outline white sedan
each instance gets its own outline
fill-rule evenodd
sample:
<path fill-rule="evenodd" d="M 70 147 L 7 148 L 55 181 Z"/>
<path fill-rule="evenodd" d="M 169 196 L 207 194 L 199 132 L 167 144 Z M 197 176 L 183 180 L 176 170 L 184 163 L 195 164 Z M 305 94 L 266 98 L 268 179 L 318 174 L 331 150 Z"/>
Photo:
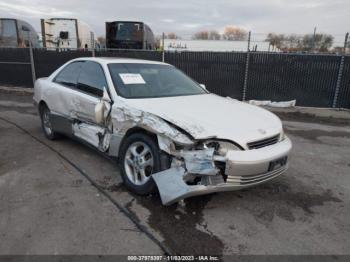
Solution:
<path fill-rule="evenodd" d="M 34 102 L 38 107 L 42 123 L 43 132 L 48 139 L 56 139 L 62 134 L 85 142 L 108 155 L 118 159 L 123 180 L 128 189 L 138 194 L 148 194 L 158 189 L 163 204 L 169 205 L 187 197 L 222 191 L 230 191 L 256 185 L 272 179 L 286 171 L 288 164 L 288 155 L 292 146 L 288 137 L 284 134 L 282 124 L 278 117 L 266 110 L 233 99 L 221 97 L 208 92 L 203 85 L 199 84 L 171 65 L 158 62 L 131 59 L 111 58 L 79 58 L 67 62 L 50 76 L 36 80 L 34 92 Z"/>

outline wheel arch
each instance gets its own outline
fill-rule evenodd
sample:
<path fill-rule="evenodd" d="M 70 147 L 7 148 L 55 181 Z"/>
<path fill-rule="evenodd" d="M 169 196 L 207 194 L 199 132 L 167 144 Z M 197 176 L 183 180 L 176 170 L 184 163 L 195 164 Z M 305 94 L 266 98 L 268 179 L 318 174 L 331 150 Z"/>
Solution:
<path fill-rule="evenodd" d="M 154 133 L 144 128 L 137 126 L 130 128 L 125 134 L 122 139 L 119 145 L 118 152 L 118 158 L 120 161 L 121 155 L 121 149 L 123 144 L 126 140 L 129 137 L 133 134 L 137 133 L 141 133 L 146 135 L 153 139 L 157 145 L 158 146 L 161 164 L 162 169 L 166 169 L 169 168 L 171 159 L 169 158 L 171 158 L 169 154 L 161 150 L 160 147 L 158 139 L 157 134 Z"/>
<path fill-rule="evenodd" d="M 137 133 L 141 133 L 147 135 L 153 139 L 154 139 L 157 144 L 159 145 L 158 141 L 157 136 L 156 134 L 149 131 L 141 127 L 137 126 L 130 128 L 124 135 L 121 140 L 118 151 L 118 156 L 120 156 L 121 149 L 123 144 L 125 143 L 126 139 L 132 135 L 133 134 Z"/>
<path fill-rule="evenodd" d="M 49 108 L 47 104 L 44 100 L 40 100 L 40 102 L 38 104 L 38 108 L 40 115 L 41 113 L 43 108 L 45 107 Z"/>

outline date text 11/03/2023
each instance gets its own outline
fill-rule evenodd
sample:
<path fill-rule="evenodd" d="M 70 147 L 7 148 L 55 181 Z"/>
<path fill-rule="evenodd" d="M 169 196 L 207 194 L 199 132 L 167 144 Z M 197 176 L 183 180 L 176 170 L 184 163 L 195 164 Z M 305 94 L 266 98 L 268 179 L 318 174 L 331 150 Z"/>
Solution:
<path fill-rule="evenodd" d="M 193 256 L 158 256 L 160 255 L 153 256 L 149 255 L 141 256 L 137 255 L 139 256 L 128 256 L 127 259 L 129 261 L 218 261 L 220 260 L 218 256 L 205 255 Z"/>

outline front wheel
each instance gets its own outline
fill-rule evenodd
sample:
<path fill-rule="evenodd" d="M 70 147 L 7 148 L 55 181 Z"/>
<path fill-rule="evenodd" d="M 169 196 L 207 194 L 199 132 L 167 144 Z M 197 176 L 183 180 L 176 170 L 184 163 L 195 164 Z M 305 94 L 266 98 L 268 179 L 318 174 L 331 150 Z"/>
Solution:
<path fill-rule="evenodd" d="M 153 174 L 162 171 L 161 155 L 164 154 L 159 149 L 157 141 L 148 135 L 141 133 L 135 133 L 126 138 L 121 147 L 120 154 L 120 164 L 122 177 L 126 187 L 133 192 L 140 195 L 146 195 L 156 191 L 156 185 L 151 176 Z"/>

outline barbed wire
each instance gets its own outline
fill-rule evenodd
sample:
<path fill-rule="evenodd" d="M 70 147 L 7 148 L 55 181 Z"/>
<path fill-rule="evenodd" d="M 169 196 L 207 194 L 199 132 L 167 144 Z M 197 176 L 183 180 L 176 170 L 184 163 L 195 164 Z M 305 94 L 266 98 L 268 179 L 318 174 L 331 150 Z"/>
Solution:
<path fill-rule="evenodd" d="M 300 38 L 305 36 L 306 35 L 313 35 L 313 32 L 307 33 L 291 33 L 269 32 L 257 32 L 251 31 L 251 40 L 256 39 L 260 41 L 265 41 L 269 34 L 282 35 L 286 37 L 291 36 L 300 37 Z M 195 40 L 196 36 L 195 35 L 199 32 L 187 33 L 186 33 L 165 32 L 165 35 L 173 34 L 178 38 L 176 39 L 189 40 Z M 347 32 L 342 33 L 344 34 L 338 33 L 333 33 L 318 31 L 320 32 L 316 32 L 316 35 L 321 34 L 334 36 L 332 37 L 337 40 L 335 41 L 337 42 L 342 42 L 345 38 L 345 36 Z M 224 38 L 225 34 L 220 32 L 216 31 L 219 35 L 220 36 L 220 40 L 225 40 Z M 212 35 L 210 34 L 211 30 L 203 30 L 203 32 L 207 32 L 209 36 Z M 246 36 L 244 40 L 247 40 L 248 36 L 248 31 L 246 31 Z M 158 39 L 162 37 L 162 35 L 157 35 Z M 237 40 L 238 41 L 242 41 L 242 40 Z M 231 41 L 235 41 L 235 40 L 231 40 Z"/>

